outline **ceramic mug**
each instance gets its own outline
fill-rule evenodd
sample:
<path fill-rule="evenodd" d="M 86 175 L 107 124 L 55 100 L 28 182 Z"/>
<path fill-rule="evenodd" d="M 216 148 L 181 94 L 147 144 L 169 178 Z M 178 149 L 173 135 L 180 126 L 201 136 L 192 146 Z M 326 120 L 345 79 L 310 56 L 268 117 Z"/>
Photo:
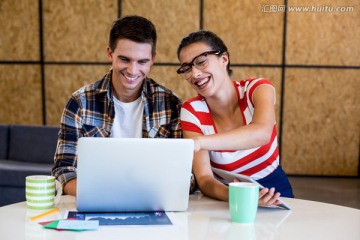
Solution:
<path fill-rule="evenodd" d="M 25 187 L 27 207 L 32 210 L 46 210 L 54 208 L 56 203 L 58 203 L 59 199 L 62 194 L 62 187 L 60 183 L 56 180 L 54 176 L 38 175 L 33 175 L 31 176 L 27 176 L 25 182 L 26 182 Z"/>
<path fill-rule="evenodd" d="M 231 218 L 232 222 L 241 223 L 253 223 L 255 220 L 258 205 L 259 189 L 259 185 L 255 183 L 243 182 L 230 182 L 229 185 L 229 205 Z"/>

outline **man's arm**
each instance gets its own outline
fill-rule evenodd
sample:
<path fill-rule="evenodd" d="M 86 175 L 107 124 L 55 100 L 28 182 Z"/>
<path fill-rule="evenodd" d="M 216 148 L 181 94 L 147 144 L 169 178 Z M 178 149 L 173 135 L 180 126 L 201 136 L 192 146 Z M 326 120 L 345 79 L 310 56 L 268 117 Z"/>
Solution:
<path fill-rule="evenodd" d="M 179 98 L 174 95 L 172 96 L 172 100 L 171 107 L 172 105 L 171 114 L 171 127 L 170 131 L 171 131 L 170 137 L 173 138 L 183 138 L 183 132 L 180 125 L 180 117 L 182 102 Z"/>
<path fill-rule="evenodd" d="M 69 195 L 77 196 L 76 195 L 76 189 L 77 183 L 77 179 L 75 179 L 77 178 L 73 179 L 67 182 L 65 186 L 64 187 L 64 194 Z"/>
<path fill-rule="evenodd" d="M 65 194 L 76 195 L 76 156 L 77 142 L 80 135 L 81 124 L 80 120 L 81 118 L 79 114 L 80 110 L 79 104 L 77 102 L 74 97 L 71 97 L 63 112 L 61 120 L 61 125 L 58 140 L 56 151 L 54 159 L 54 166 L 52 170 L 52 175 L 62 184 L 63 188 Z"/>

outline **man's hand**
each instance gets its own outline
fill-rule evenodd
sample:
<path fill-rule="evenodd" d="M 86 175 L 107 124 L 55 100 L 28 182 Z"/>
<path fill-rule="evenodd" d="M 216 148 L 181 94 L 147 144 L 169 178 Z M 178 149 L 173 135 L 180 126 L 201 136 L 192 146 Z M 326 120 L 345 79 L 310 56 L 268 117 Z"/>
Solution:
<path fill-rule="evenodd" d="M 77 196 L 76 195 L 76 189 L 77 183 L 77 179 L 75 179 L 77 178 L 73 179 L 66 183 L 66 185 L 64 187 L 64 194 L 69 195 Z"/>

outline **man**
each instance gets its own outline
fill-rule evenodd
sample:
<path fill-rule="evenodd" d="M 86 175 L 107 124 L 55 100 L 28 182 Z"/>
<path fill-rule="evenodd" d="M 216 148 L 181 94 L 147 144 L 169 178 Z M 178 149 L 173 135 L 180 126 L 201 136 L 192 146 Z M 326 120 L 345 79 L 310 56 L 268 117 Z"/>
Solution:
<path fill-rule="evenodd" d="M 182 138 L 182 133 L 179 123 L 179 117 L 181 105 L 181 101 L 169 90 L 147 77 L 154 62 L 157 36 L 155 27 L 149 20 L 138 16 L 128 16 L 115 21 L 110 32 L 107 56 L 112 65 L 110 71 L 99 81 L 81 88 L 72 94 L 62 114 L 57 149 L 55 155 L 55 163 L 52 173 L 62 184 L 65 194 L 76 195 L 76 156 L 77 142 L 80 137 L 107 137 L 154 138 L 158 137 L 171 138 Z"/>

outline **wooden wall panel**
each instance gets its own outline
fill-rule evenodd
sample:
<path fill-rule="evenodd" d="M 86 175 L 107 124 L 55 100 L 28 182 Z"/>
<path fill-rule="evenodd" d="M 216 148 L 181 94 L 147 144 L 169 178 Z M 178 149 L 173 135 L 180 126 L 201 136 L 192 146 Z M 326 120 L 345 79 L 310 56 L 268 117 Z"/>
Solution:
<path fill-rule="evenodd" d="M 43 0 L 44 10 L 44 49 L 46 61 L 79 61 L 102 62 L 107 61 L 106 54 L 106 49 L 108 45 L 108 39 L 109 31 L 113 22 L 117 17 L 117 0 L 77 0 L 76 2 L 69 0 L 58 1 L 48 0 Z"/>
<path fill-rule="evenodd" d="M 340 175 L 355 176 L 358 174 L 359 162 L 359 157 L 360 107 L 360 101 L 359 88 L 360 90 L 359 70 L 310 69 L 288 69 L 286 72 L 286 83 L 284 117 L 283 152 L 282 161 L 286 173 L 301 174 L 326 175 Z"/>
<path fill-rule="evenodd" d="M 46 99 L 47 125 L 59 125 L 62 112 L 71 94 L 83 86 L 94 82 L 101 79 L 109 70 L 111 66 L 101 65 L 52 65 L 46 67 L 45 72 L 47 77 L 46 80 Z"/>
<path fill-rule="evenodd" d="M 308 12 L 303 11 L 297 12 L 289 12 L 287 17 L 288 21 L 287 26 L 287 64 L 316 65 L 347 65 L 360 66 L 360 19 L 360 4 L 359 0 L 332 0 L 310 1 L 305 2 L 302 0 L 288 0 L 289 6 L 300 6 L 307 7 L 314 11 Z M 344 11 L 349 7 L 350 12 L 336 12 L 336 7 L 341 7 Z"/>
<path fill-rule="evenodd" d="M 202 27 L 215 32 L 224 40 L 229 49 L 234 72 L 233 79 L 243 79 L 249 77 L 265 77 L 273 82 L 277 91 L 276 113 L 278 130 L 282 125 L 282 163 L 287 173 L 294 174 L 359 176 L 360 116 L 359 104 L 360 30 L 359 26 L 360 12 L 360 2 L 356 0 L 324 0 L 312 1 L 290 0 L 255 1 L 249 0 L 120 0 L 66 0 L 60 1 L 42 0 L 42 12 L 38 0 L 0 0 L 0 123 L 11 124 L 37 124 L 58 125 L 62 111 L 71 93 L 83 85 L 100 79 L 108 70 L 106 52 L 109 31 L 113 22 L 120 15 L 141 15 L 153 21 L 158 31 L 158 41 L 156 63 L 149 76 L 174 91 L 184 101 L 197 94 L 189 84 L 174 72 L 178 66 L 176 51 L 181 38 Z M 352 12 L 328 12 L 325 7 L 354 7 Z M 294 7 L 313 7 L 325 9 L 294 12 Z M 283 119 L 280 119 L 280 102 L 284 100 Z M 43 47 L 39 47 L 41 34 L 43 38 Z M 42 33 L 40 27 L 40 15 L 43 20 Z M 43 48 L 45 59 L 40 59 Z M 42 107 L 43 96 L 47 103 Z M 42 97 L 41 87 L 46 89 Z M 44 111 L 46 122 L 42 121 Z M 285 38 L 287 46 L 282 46 Z M 288 11 L 285 19 L 284 9 Z M 283 63 L 283 53 L 286 57 Z"/>
<path fill-rule="evenodd" d="M 0 65 L 0 90 L 1 94 L 0 107 L 0 123 L 24 124 L 37 125 L 42 125 L 42 109 L 41 86 L 40 65 L 22 65 L 14 64 L 12 65 Z"/>
<path fill-rule="evenodd" d="M 175 72 L 178 68 L 179 67 L 163 66 L 154 66 L 151 71 L 149 75 L 149 77 L 153 78 L 156 82 L 163 85 L 173 91 L 180 98 L 184 101 L 188 99 L 197 95 L 196 91 L 192 88 L 188 82 Z"/>
<path fill-rule="evenodd" d="M 233 71 L 233 75 L 232 79 L 235 80 L 240 80 L 250 78 L 265 78 L 271 81 L 275 88 L 276 92 L 276 102 L 275 106 L 276 116 L 277 130 L 279 135 L 280 129 L 281 119 L 280 119 L 281 95 L 281 68 L 274 68 L 252 67 L 232 67 Z"/>
<path fill-rule="evenodd" d="M 245 63 L 268 64 L 280 64 L 282 57 L 282 44 L 283 22 L 284 17 L 282 13 L 267 13 L 262 11 L 263 2 L 259 1 L 245 0 L 240 1 L 236 0 L 221 1 L 215 0 L 204 0 L 204 29 L 211 30 L 221 37 L 224 41 L 231 53 L 232 63 Z M 270 4 L 283 4 L 284 0 L 272 0 Z"/>
<path fill-rule="evenodd" d="M 167 62 L 178 63 L 176 52 L 179 44 L 182 38 L 191 32 L 199 29 L 200 7 L 200 0 L 180 0 L 176 1 L 162 0 L 122 0 L 122 15 L 140 15 L 145 17 L 152 21 L 157 28 L 158 40 L 156 62 Z"/>
<path fill-rule="evenodd" d="M 19 60 L 23 61 L 36 60 L 40 59 L 39 27 L 38 0 L 23 0 L 19 1 L 7 0 L 0 0 L 0 60 L 13 60 L 11 61 Z"/>

